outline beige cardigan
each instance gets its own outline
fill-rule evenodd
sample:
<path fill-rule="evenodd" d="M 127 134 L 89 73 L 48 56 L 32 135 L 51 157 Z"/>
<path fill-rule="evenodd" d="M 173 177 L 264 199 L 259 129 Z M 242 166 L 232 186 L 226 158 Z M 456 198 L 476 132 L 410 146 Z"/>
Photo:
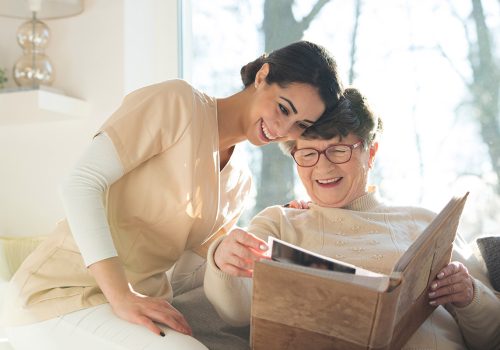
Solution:
<path fill-rule="evenodd" d="M 250 232 L 265 240 L 270 235 L 322 254 L 374 271 L 386 274 L 390 273 L 396 261 L 436 215 L 425 209 L 410 207 L 388 207 L 379 202 L 373 192 L 355 200 L 348 208 L 325 208 L 315 205 L 308 210 L 288 209 L 276 206 L 265 209 L 252 220 L 248 228 Z M 475 280 L 475 294 L 473 302 L 465 308 L 452 308 L 448 311 L 442 306 L 438 307 L 417 331 L 403 349 L 466 349 L 466 345 L 473 349 L 500 349 L 500 300 L 493 292 L 484 274 L 470 261 L 463 261 L 468 267 L 470 272 L 483 281 Z M 210 247 L 208 254 L 208 265 L 205 276 L 205 293 L 223 319 L 232 324 L 241 326 L 250 322 L 251 297 L 250 280 L 231 276 L 218 269 L 213 260 L 213 252 L 221 240 L 217 240 Z M 459 261 L 460 257 L 455 250 L 454 259 Z"/>
<path fill-rule="evenodd" d="M 108 220 L 114 243 L 128 280 L 136 291 L 145 295 L 172 298 L 171 286 L 165 273 L 176 261 L 184 250 L 197 248 L 222 227 L 232 225 L 242 211 L 243 201 L 250 189 L 250 177 L 247 167 L 232 157 L 223 170 L 219 172 L 218 134 L 216 100 L 194 89 L 184 81 L 174 80 L 140 89 L 128 95 L 121 106 L 101 128 L 112 140 L 123 165 L 125 174 L 109 188 L 105 201 Z M 6 325 L 20 325 L 44 320 L 106 302 L 105 297 L 86 268 L 66 220 L 58 224 L 54 233 L 27 258 L 11 280 L 3 320 Z"/>

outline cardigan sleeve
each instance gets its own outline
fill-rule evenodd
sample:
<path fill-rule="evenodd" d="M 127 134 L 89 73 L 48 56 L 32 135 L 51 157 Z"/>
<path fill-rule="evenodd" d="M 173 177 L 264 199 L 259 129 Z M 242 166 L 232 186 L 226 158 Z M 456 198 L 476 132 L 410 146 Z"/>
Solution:
<path fill-rule="evenodd" d="M 463 263 L 467 268 L 473 278 L 474 290 L 474 295 L 473 300 L 468 306 L 461 308 L 450 306 L 449 309 L 455 317 L 467 345 L 471 349 L 500 349 L 500 293 L 494 291 L 491 286 L 483 266 L 474 254 L 464 254 L 463 251 L 456 249 L 453 253 L 452 259 Z"/>
<path fill-rule="evenodd" d="M 204 284 L 205 294 L 223 320 L 228 323 L 234 326 L 243 326 L 250 324 L 251 312 L 252 286 L 252 280 L 249 278 L 237 277 L 226 273 L 218 268 L 214 260 L 214 253 L 218 246 L 225 237 L 221 237 L 210 245 L 207 256 L 207 266 L 204 279 Z M 280 219 L 281 211 L 276 207 L 271 207 L 266 209 L 255 217 L 251 222 L 247 230 L 260 238 L 266 240 L 269 235 L 279 237 L 280 227 Z"/>
<path fill-rule="evenodd" d="M 244 326 L 250 324 L 251 308 L 252 282 L 250 278 L 237 277 L 228 274 L 218 268 L 215 263 L 214 258 L 214 252 L 224 237 L 221 237 L 212 243 L 208 251 L 207 260 L 207 266 L 204 279 L 204 288 L 206 296 L 221 318 L 226 322 L 234 326 Z"/>
<path fill-rule="evenodd" d="M 500 348 L 500 301 L 491 290 L 478 280 L 474 278 L 474 298 L 470 305 L 463 308 L 454 307 L 455 316 L 465 340 L 470 349 L 490 349 L 492 350 Z"/>

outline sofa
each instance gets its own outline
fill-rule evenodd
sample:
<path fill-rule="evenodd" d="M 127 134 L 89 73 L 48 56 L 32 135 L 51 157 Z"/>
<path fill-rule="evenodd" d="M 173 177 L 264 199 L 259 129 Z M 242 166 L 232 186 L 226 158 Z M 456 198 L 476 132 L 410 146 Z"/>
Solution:
<path fill-rule="evenodd" d="M 212 349 L 229 349 L 233 350 L 248 349 L 249 327 L 233 327 L 223 322 L 205 297 L 201 283 L 205 267 L 199 264 L 194 268 L 192 262 L 196 256 L 205 255 L 206 249 L 195 253 L 189 252 L 182 257 L 177 265 L 189 266 L 183 269 L 179 266 L 168 272 L 171 276 L 173 283 L 175 297 L 173 303 L 176 308 L 183 313 L 192 327 L 196 337 Z M 476 263 L 472 272 L 484 283 L 494 287 L 500 298 L 500 236 L 478 238 L 476 242 L 470 245 L 471 251 L 475 251 L 473 258 Z M 36 248 L 46 236 L 24 237 L 10 237 L 0 236 L 0 302 L 7 283 L 29 253 Z M 0 350 L 13 350 L 3 333 L 0 328 Z"/>
<path fill-rule="evenodd" d="M 206 256 L 207 246 L 203 245 L 195 252 L 188 251 L 183 255 L 174 268 L 167 272 L 170 276 L 176 297 L 174 298 L 173 305 L 184 314 L 194 331 L 196 338 L 204 343 L 211 349 L 248 350 L 249 327 L 233 327 L 222 321 L 204 294 L 202 283 L 204 272 L 204 259 L 200 259 L 200 256 Z M 0 236 L 0 313 L 2 305 L 3 294 L 8 282 L 24 260 L 40 243 L 47 236 L 17 237 Z M 0 350 L 14 350 L 9 344 L 5 334 L 0 327 Z"/>

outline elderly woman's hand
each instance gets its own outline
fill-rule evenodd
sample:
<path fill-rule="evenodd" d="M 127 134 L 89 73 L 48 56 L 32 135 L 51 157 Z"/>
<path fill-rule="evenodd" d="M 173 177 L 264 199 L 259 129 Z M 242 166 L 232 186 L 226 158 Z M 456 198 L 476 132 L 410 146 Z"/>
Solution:
<path fill-rule="evenodd" d="M 450 263 L 439 272 L 436 279 L 431 283 L 431 287 L 429 292 L 430 304 L 434 306 L 450 303 L 457 307 L 464 307 L 468 305 L 473 301 L 474 289 L 472 278 L 469 274 L 467 268 L 462 263 L 454 261 Z"/>
<path fill-rule="evenodd" d="M 268 248 L 266 242 L 247 232 L 241 229 L 233 229 L 221 242 L 216 249 L 214 253 L 214 260 L 216 265 L 223 271 L 234 276 L 251 277 L 253 273 L 254 262 L 267 257 L 264 255 Z"/>
<path fill-rule="evenodd" d="M 311 203 L 311 201 L 299 200 L 293 200 L 288 203 L 284 205 L 284 207 L 296 209 L 309 209 L 309 203 Z"/>

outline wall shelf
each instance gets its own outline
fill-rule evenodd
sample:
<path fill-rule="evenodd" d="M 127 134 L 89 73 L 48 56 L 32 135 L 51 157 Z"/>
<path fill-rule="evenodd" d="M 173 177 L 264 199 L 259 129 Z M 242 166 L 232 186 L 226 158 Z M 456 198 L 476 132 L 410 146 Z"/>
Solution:
<path fill-rule="evenodd" d="M 60 121 L 76 119 L 88 116 L 90 111 L 90 106 L 88 102 L 72 97 L 67 96 L 55 90 L 42 88 L 38 89 L 12 90 L 0 90 L 0 125 L 34 123 Z"/>

